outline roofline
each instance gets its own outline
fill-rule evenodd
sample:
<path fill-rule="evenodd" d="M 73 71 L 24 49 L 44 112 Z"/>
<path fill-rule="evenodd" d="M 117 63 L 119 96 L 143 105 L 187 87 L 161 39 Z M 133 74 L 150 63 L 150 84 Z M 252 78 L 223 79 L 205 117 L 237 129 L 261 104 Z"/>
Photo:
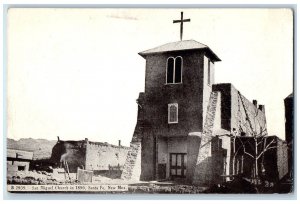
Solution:
<path fill-rule="evenodd" d="M 28 162 L 33 161 L 33 158 L 27 159 L 29 158 L 21 158 L 11 157 L 7 157 L 7 161 L 21 161 Z"/>
<path fill-rule="evenodd" d="M 13 148 L 7 148 L 7 150 L 21 151 L 30 153 L 34 153 L 34 151 L 30 150 L 25 150 Z"/>
<path fill-rule="evenodd" d="M 142 53 L 146 51 L 141 52 L 137 53 L 144 58 L 148 55 L 160 54 L 163 53 L 174 52 L 183 51 L 198 50 L 204 50 L 206 49 L 211 52 L 215 59 L 214 62 L 221 61 L 222 61 L 209 47 L 205 47 L 203 48 L 193 48 L 189 49 L 177 50 L 172 50 L 164 51 L 156 52 Z"/>
<path fill-rule="evenodd" d="M 285 100 L 289 99 L 293 99 L 294 97 L 293 92 L 290 94 L 285 98 L 283 99 Z"/>

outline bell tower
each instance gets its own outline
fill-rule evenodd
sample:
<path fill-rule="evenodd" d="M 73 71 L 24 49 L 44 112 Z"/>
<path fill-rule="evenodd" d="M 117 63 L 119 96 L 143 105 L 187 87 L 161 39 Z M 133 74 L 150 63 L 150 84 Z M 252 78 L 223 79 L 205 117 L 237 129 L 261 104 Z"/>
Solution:
<path fill-rule="evenodd" d="M 138 104 L 138 120 L 133 137 L 133 141 L 141 142 L 141 180 L 151 180 L 178 177 L 186 178 L 191 173 L 188 167 L 189 163 L 188 143 L 194 143 L 188 141 L 188 135 L 192 132 L 203 132 L 204 126 L 204 120 L 206 116 L 207 107 L 214 82 L 214 66 L 216 62 L 221 61 L 217 55 L 207 46 L 194 40 L 182 40 L 183 36 L 183 22 L 190 22 L 190 19 L 184 19 L 181 11 L 181 19 L 172 21 L 175 23 L 180 23 L 180 41 L 168 43 L 139 53 L 146 61 L 145 78 L 145 91 L 139 95 Z"/>
<path fill-rule="evenodd" d="M 214 80 L 214 64 L 220 60 L 217 55 L 207 46 L 194 40 L 183 40 L 162 45 L 139 53 L 146 61 L 145 88 L 142 98 L 138 99 L 143 106 L 139 112 L 144 117 L 139 119 L 143 125 L 142 130 L 142 134 L 138 136 L 142 141 L 142 160 L 154 161 L 142 164 L 142 177 L 148 180 L 154 179 L 158 167 L 154 164 L 157 163 L 158 146 L 159 140 L 172 140 L 172 138 L 183 138 L 181 145 L 183 149 L 186 144 L 185 140 L 190 132 L 202 132 L 208 103 Z"/>

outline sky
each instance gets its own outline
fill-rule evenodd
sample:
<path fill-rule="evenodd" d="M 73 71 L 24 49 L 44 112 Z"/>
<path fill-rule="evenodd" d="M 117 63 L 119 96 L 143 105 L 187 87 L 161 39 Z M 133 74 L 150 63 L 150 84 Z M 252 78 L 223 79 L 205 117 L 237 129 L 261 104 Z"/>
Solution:
<path fill-rule="evenodd" d="M 173 24 L 173 20 L 180 20 L 180 12 L 184 11 L 184 18 L 190 18 L 192 22 L 184 23 L 183 40 L 193 39 L 210 47 L 222 61 L 215 64 L 215 83 L 232 83 L 250 102 L 254 99 L 266 106 L 267 127 L 269 134 L 284 138 L 284 100 L 293 90 L 293 13 L 287 9 L 100 9 L 20 9 L 9 9 L 7 27 L 7 101 L 7 136 L 14 139 L 27 138 L 42 138 L 56 141 L 57 135 L 63 140 L 82 140 L 87 137 L 90 141 L 107 142 L 116 145 L 120 139 L 123 145 L 129 146 L 137 119 L 137 100 L 139 92 L 144 92 L 145 68 L 145 60 L 137 53 L 163 44 L 180 40 L 179 24 Z"/>

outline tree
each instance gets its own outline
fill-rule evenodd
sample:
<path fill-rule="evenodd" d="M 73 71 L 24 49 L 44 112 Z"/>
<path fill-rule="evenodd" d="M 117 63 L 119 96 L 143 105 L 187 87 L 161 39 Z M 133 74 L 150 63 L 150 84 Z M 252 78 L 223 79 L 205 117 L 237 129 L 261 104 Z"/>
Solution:
<path fill-rule="evenodd" d="M 257 108 L 254 109 L 245 103 L 245 98 L 238 92 L 238 118 L 239 118 L 237 126 L 239 128 L 233 130 L 234 134 L 231 135 L 232 139 L 233 151 L 232 164 L 232 172 L 235 173 L 236 171 L 236 159 L 237 155 L 246 155 L 252 158 L 254 165 L 253 169 L 254 175 L 254 180 L 257 181 L 259 180 L 259 176 L 264 170 L 264 157 L 265 153 L 271 149 L 276 148 L 276 139 L 274 138 L 268 137 L 265 118 L 264 115 L 259 114 L 259 109 Z M 262 167 L 259 172 L 259 166 Z"/>

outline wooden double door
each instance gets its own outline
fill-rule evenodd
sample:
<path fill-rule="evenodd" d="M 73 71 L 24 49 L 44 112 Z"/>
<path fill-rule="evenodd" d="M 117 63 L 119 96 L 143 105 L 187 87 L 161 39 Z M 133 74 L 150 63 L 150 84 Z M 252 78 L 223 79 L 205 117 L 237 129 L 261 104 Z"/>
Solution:
<path fill-rule="evenodd" d="M 170 153 L 170 174 L 171 178 L 177 177 L 184 178 L 186 177 L 187 161 L 187 154 L 185 153 Z"/>

